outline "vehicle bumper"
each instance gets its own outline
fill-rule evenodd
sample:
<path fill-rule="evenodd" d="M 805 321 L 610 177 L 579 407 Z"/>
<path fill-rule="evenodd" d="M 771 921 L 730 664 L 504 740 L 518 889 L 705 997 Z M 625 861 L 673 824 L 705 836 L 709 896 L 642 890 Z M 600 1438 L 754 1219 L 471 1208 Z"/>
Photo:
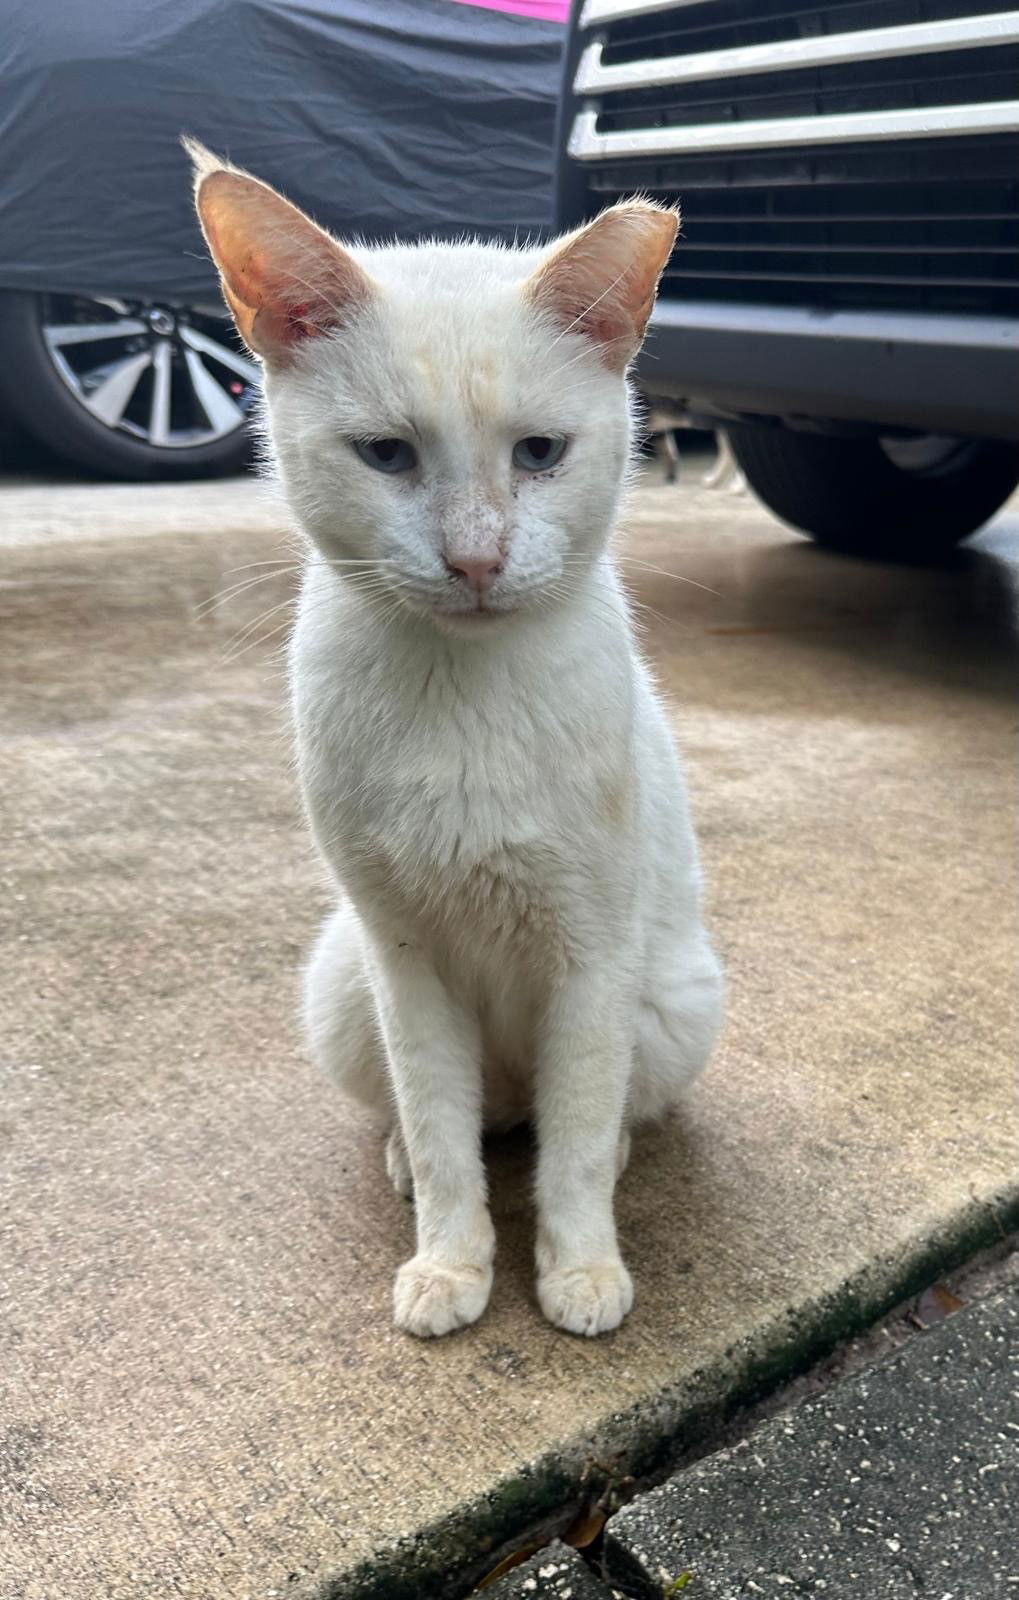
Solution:
<path fill-rule="evenodd" d="M 636 370 L 639 382 L 648 393 L 681 402 L 692 411 L 716 415 L 822 419 L 978 437 L 1019 438 L 1019 320 L 960 316 L 836 311 L 828 313 L 788 307 L 658 300 L 647 341 Z"/>

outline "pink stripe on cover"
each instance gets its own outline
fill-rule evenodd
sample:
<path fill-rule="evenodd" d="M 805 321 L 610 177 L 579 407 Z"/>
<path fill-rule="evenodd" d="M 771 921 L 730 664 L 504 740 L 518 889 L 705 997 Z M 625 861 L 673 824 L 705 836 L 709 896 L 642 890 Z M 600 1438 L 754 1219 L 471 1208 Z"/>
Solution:
<path fill-rule="evenodd" d="M 550 22 L 564 24 L 568 21 L 570 9 L 570 0 L 453 0 L 453 3 L 467 4 L 507 13 L 512 13 Z"/>

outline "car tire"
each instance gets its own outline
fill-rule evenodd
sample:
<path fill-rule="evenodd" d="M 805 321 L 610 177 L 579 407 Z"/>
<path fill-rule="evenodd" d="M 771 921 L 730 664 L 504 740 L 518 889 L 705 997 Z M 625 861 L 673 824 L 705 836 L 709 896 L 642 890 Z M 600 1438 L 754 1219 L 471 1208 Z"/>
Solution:
<path fill-rule="evenodd" d="M 241 472 L 251 459 L 252 438 L 246 418 L 218 437 L 195 443 L 154 444 L 98 419 L 61 373 L 46 339 L 46 308 L 52 297 L 25 291 L 0 292 L 0 405 L 19 426 L 56 454 L 95 474 L 129 481 L 205 478 Z M 230 336 L 224 332 L 224 350 L 230 358 L 242 360 L 239 352 L 225 343 Z M 250 404 L 251 382 L 244 383 L 244 404 Z M 84 303 L 103 307 L 107 303 L 97 301 Z"/>
<path fill-rule="evenodd" d="M 919 436 L 909 440 L 875 435 L 844 437 L 794 431 L 784 427 L 741 424 L 727 429 L 733 453 L 751 488 L 773 513 L 826 548 L 862 557 L 917 562 L 937 560 L 989 520 L 1019 484 L 1019 448 L 1007 442 Z"/>

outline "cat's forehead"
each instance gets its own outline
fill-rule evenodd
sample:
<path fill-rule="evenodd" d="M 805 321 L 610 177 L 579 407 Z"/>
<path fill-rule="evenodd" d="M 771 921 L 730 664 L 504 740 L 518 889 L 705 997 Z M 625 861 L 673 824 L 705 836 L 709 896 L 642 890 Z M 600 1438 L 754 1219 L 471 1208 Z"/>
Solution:
<path fill-rule="evenodd" d="M 413 416 L 433 414 L 437 424 L 461 414 L 467 423 L 521 422 L 547 408 L 551 381 L 556 381 L 558 402 L 568 410 L 574 383 L 561 381 L 565 368 L 569 379 L 580 379 L 583 366 L 599 366 L 594 354 L 579 367 L 570 360 L 570 346 L 557 342 L 555 328 L 537 314 L 523 288 L 544 255 L 540 248 L 523 249 L 469 243 L 387 247 L 358 253 L 358 257 L 381 291 L 376 317 L 371 319 L 382 360 L 370 379 L 362 366 L 359 380 L 388 391 Z"/>
<path fill-rule="evenodd" d="M 427 241 L 414 244 L 394 244 L 356 250 L 352 252 L 369 273 L 384 288 L 396 293 L 413 288 L 433 302 L 448 297 L 480 298 L 509 285 L 522 284 L 540 262 L 543 253 L 540 247 L 520 247 L 466 240 L 458 243 Z"/>

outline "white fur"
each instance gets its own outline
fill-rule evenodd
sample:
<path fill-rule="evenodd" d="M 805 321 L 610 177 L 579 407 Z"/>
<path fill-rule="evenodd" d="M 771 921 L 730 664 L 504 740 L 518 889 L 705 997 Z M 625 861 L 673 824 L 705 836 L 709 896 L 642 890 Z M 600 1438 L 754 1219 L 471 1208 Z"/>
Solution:
<path fill-rule="evenodd" d="M 347 1092 L 378 1111 L 391 1127 L 386 1163 L 396 1187 L 416 1197 L 418 1252 L 396 1275 L 395 1321 L 418 1335 L 440 1334 L 477 1319 L 489 1298 L 494 1248 L 482 1160 L 481 1131 L 534 1117 L 538 1135 L 538 1299 L 556 1325 L 589 1335 L 615 1327 L 630 1308 L 633 1288 L 617 1247 L 612 1198 L 632 1122 L 661 1114 L 705 1064 L 719 1025 L 721 976 L 701 923 L 696 857 L 681 769 L 608 550 L 631 445 L 627 385 L 585 334 L 557 326 L 521 289 L 543 255 L 468 244 L 352 251 L 379 290 L 370 307 L 266 373 L 273 449 L 292 505 L 312 545 L 290 657 L 300 770 L 312 830 L 342 898 L 323 930 L 306 975 L 305 1018 L 313 1052 Z M 442 558 L 497 547 L 503 564 L 484 615 Z M 365 466 L 348 440 L 399 435 L 417 442 L 419 468 L 390 477 Z M 533 476 L 511 467 L 513 441 L 537 433 L 569 436 L 562 465 Z"/>

